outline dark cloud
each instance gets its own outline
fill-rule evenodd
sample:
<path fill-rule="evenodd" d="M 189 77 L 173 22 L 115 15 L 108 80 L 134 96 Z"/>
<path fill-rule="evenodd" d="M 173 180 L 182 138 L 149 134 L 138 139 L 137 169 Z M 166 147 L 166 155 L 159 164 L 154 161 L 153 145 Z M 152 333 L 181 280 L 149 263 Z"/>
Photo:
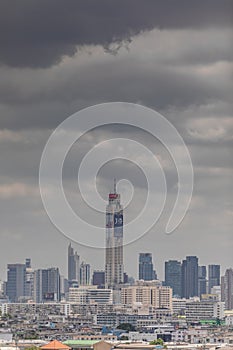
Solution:
<path fill-rule="evenodd" d="M 18 67 L 49 67 L 61 61 L 64 56 L 72 56 L 82 45 L 101 45 L 109 51 L 114 52 L 125 42 L 129 42 L 133 36 L 147 30 L 155 28 L 163 29 L 170 28 L 195 28 L 229 26 L 232 22 L 232 10 L 233 4 L 231 0 L 146 0 L 67 0 L 25 0 L 17 1 L 1 0 L 0 5 L 0 62 L 6 65 Z M 111 48 L 111 44 L 117 45 Z"/>

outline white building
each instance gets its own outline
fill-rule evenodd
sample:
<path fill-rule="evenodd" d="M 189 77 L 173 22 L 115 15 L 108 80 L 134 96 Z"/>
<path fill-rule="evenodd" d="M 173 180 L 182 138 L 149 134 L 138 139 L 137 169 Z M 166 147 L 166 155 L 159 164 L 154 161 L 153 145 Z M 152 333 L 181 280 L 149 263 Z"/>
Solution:
<path fill-rule="evenodd" d="M 202 320 L 209 320 L 218 318 L 223 319 L 224 315 L 224 304 L 223 302 L 213 301 L 208 301 L 210 300 L 205 301 L 201 300 L 203 301 L 194 301 L 188 302 L 186 303 L 186 307 L 185 314 L 187 322 L 196 322 Z"/>
<path fill-rule="evenodd" d="M 90 285 L 90 278 L 91 280 L 90 274 L 91 276 L 90 268 L 90 264 L 89 264 L 82 262 L 80 265 L 80 285 Z"/>
<path fill-rule="evenodd" d="M 216 295 L 217 295 L 218 301 L 221 301 L 221 286 L 213 286 L 211 289 L 211 294 Z"/>
<path fill-rule="evenodd" d="M 113 300 L 113 296 L 112 291 L 111 289 L 98 289 L 97 286 L 93 286 L 89 285 L 91 286 L 81 286 L 77 288 L 69 288 L 69 302 L 78 304 L 82 305 L 87 304 L 93 304 L 97 303 L 104 304 L 112 304 Z"/>
<path fill-rule="evenodd" d="M 137 285 L 133 286 L 129 286 L 121 289 L 121 300 L 122 304 L 133 305 L 140 303 L 143 305 L 150 305 L 155 307 L 159 309 L 168 309 L 172 312 L 172 290 L 170 287 L 162 286 L 152 286 Z"/>
<path fill-rule="evenodd" d="M 183 315 L 185 312 L 186 304 L 188 300 L 189 299 L 181 298 L 172 298 L 172 304 L 173 314 L 178 315 Z"/>

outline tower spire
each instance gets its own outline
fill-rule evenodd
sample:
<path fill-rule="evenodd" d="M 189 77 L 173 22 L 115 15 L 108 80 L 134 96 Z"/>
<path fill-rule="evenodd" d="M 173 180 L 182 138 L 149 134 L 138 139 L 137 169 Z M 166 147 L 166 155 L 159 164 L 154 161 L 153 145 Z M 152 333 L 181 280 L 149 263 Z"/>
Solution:
<path fill-rule="evenodd" d="M 114 194 L 116 194 L 116 178 L 114 178 Z"/>

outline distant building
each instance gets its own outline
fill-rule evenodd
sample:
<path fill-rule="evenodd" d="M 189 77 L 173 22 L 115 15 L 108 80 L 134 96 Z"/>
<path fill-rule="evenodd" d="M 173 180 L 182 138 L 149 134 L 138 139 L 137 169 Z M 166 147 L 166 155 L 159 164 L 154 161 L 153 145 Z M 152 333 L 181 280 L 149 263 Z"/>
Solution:
<path fill-rule="evenodd" d="M 78 254 L 74 250 L 70 243 L 68 247 L 68 280 L 71 281 L 77 281 L 78 284 L 80 281 L 80 258 Z"/>
<path fill-rule="evenodd" d="M 186 260 L 183 260 L 181 269 L 182 287 L 182 297 L 186 298 L 187 299 L 191 297 L 198 296 L 198 258 L 195 256 L 188 256 L 187 255 Z"/>
<path fill-rule="evenodd" d="M 90 264 L 85 264 L 87 263 L 82 262 L 80 266 L 80 285 L 90 285 Z"/>
<path fill-rule="evenodd" d="M 52 268 L 44 269 L 40 269 L 35 271 L 34 274 L 34 301 L 38 303 L 44 302 L 59 301 L 60 301 L 60 277 L 59 270 L 58 268 L 50 267 Z"/>
<path fill-rule="evenodd" d="M 26 258 L 25 262 L 26 268 L 31 268 L 31 259 L 30 258 Z"/>
<path fill-rule="evenodd" d="M 130 283 L 129 282 L 129 277 L 127 273 L 125 271 L 123 276 L 124 278 L 123 283 L 126 284 Z"/>
<path fill-rule="evenodd" d="M 166 309 L 172 310 L 172 290 L 170 287 L 160 286 L 152 286 L 136 285 L 122 288 L 121 293 L 121 303 L 127 305 L 135 305 L 139 303 L 143 305 L 149 305 L 153 306 L 157 308 Z"/>
<path fill-rule="evenodd" d="M 215 318 L 223 319 L 224 317 L 224 304 L 223 302 L 204 300 L 202 301 L 190 301 L 186 303 L 185 315 L 186 317 L 187 322 L 197 322 L 203 320 L 208 320 L 217 319 Z"/>
<path fill-rule="evenodd" d="M 213 265 L 208 265 L 208 290 L 210 294 L 211 292 L 211 288 L 215 286 L 219 286 L 220 284 L 220 265 L 215 265 L 211 264 Z"/>
<path fill-rule="evenodd" d="M 181 297 L 181 264 L 179 261 L 175 260 L 170 260 L 165 262 L 165 285 L 171 287 L 173 291 L 173 296 Z"/>
<path fill-rule="evenodd" d="M 207 275 L 206 266 L 198 266 L 198 295 L 200 296 L 207 293 Z"/>
<path fill-rule="evenodd" d="M 185 314 L 186 304 L 188 300 L 184 298 L 180 299 L 182 298 L 172 298 L 172 304 L 173 314 L 178 315 L 183 315 Z"/>
<path fill-rule="evenodd" d="M 97 285 L 99 287 L 104 287 L 105 283 L 105 272 L 103 271 L 94 271 L 93 274 L 93 279 L 92 283 L 93 285 Z"/>
<path fill-rule="evenodd" d="M 8 264 L 7 267 L 7 276 L 6 293 L 8 297 L 11 302 L 16 302 L 18 301 L 20 297 L 25 296 L 25 290 L 26 272 L 26 268 L 25 264 Z"/>
<path fill-rule="evenodd" d="M 111 289 L 101 289 L 95 288 L 92 286 L 81 286 L 77 288 L 69 288 L 69 302 L 76 303 L 80 305 L 93 304 L 112 304 L 113 298 L 113 293 Z"/>
<path fill-rule="evenodd" d="M 230 268 L 226 270 L 225 274 L 222 279 L 222 301 L 226 302 L 225 303 L 225 309 L 228 310 L 233 310 L 233 269 L 231 268 Z"/>
<path fill-rule="evenodd" d="M 218 301 L 221 301 L 221 286 L 213 286 L 211 289 L 211 294 L 216 295 L 218 299 Z"/>
<path fill-rule="evenodd" d="M 153 280 L 155 279 L 155 275 L 153 266 L 152 255 L 151 253 L 140 253 L 139 256 L 139 280 L 143 280 L 148 281 Z"/>
<path fill-rule="evenodd" d="M 69 285 L 67 277 L 66 279 L 63 275 L 60 275 L 60 292 L 62 297 L 65 297 L 66 293 L 68 293 L 69 289 Z"/>

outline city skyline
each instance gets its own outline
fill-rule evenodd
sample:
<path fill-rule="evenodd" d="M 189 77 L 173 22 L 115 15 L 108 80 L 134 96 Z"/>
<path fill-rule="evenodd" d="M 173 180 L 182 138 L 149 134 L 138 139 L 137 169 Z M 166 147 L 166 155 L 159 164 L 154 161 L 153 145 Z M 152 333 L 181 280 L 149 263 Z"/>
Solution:
<path fill-rule="evenodd" d="M 165 277 L 164 281 L 158 279 L 153 268 L 151 253 L 140 253 L 138 262 L 139 276 L 134 279 L 130 278 L 126 280 L 120 274 L 117 266 L 116 273 L 110 264 L 119 264 L 122 270 L 122 261 L 108 260 L 112 255 L 106 255 L 106 260 L 105 271 L 97 271 L 91 268 L 90 264 L 83 262 L 79 264 L 79 257 L 70 243 L 68 247 L 68 251 L 67 258 L 69 267 L 66 276 L 61 275 L 58 267 L 50 267 L 46 269 L 33 269 L 30 258 L 26 258 L 24 263 L 7 264 L 7 282 L 1 285 L 0 295 L 2 300 L 7 300 L 14 303 L 22 302 L 26 303 L 32 300 L 37 303 L 66 301 L 70 302 L 87 303 L 94 298 L 98 298 L 99 302 L 118 304 L 121 299 L 124 300 L 123 304 L 139 302 L 143 298 L 143 303 L 149 303 L 157 308 L 164 307 L 157 304 L 163 299 L 166 307 L 172 311 L 172 296 L 176 301 L 189 300 L 192 306 L 198 296 L 204 308 L 204 300 L 207 304 L 215 301 L 221 302 L 221 309 L 223 306 L 222 302 L 226 302 L 226 309 L 231 309 L 233 305 L 232 293 L 233 289 L 233 268 L 227 268 L 223 275 L 220 275 L 220 265 L 209 264 L 207 276 L 207 266 L 199 265 L 198 256 L 188 256 L 180 262 L 175 260 L 165 261 Z M 114 210 L 118 207 L 122 216 L 122 208 L 120 204 L 120 197 L 110 198 L 111 208 L 107 207 L 107 214 L 113 213 L 113 218 L 120 213 Z M 108 223 L 110 218 L 106 217 L 106 228 L 108 228 Z M 115 243 L 108 248 L 115 249 Z M 78 256 L 78 265 L 74 258 Z M 109 233 L 107 230 L 106 237 L 108 240 Z M 114 199 L 118 199 L 118 206 Z M 71 264 L 73 258 L 75 265 Z"/>
<path fill-rule="evenodd" d="M 159 275 L 157 279 L 161 281 L 166 282 L 166 266 L 171 267 L 175 263 L 176 266 L 178 264 L 180 269 L 179 274 L 181 274 L 182 262 L 184 262 L 186 258 L 197 258 L 198 263 L 198 267 L 205 267 L 207 272 L 205 277 L 207 282 L 212 280 L 212 275 L 209 270 L 217 266 L 220 278 L 216 278 L 217 284 L 212 283 L 211 286 L 218 285 L 221 283 L 221 277 L 223 277 L 226 270 L 233 268 L 229 265 L 226 269 L 219 264 L 212 264 L 208 263 L 205 265 L 201 264 L 199 257 L 194 255 L 190 256 L 186 255 L 186 257 L 180 257 L 176 259 L 168 259 L 162 262 L 163 266 L 163 272 L 162 277 Z M 71 242 L 70 241 L 66 249 L 68 249 L 68 254 L 66 255 L 67 265 L 67 269 L 64 274 L 62 273 L 60 274 L 69 280 L 69 274 L 68 263 L 70 258 L 69 254 L 72 250 L 72 256 L 78 256 L 79 264 L 78 262 L 79 270 L 82 264 L 91 266 L 91 273 L 98 272 L 105 272 L 105 265 L 104 260 L 102 265 L 99 267 L 89 264 L 89 261 L 86 259 L 87 262 L 84 263 L 82 255 L 78 255 L 78 252 L 74 250 Z M 42 269 L 51 268 L 57 268 L 61 271 L 59 264 L 54 263 L 50 266 L 38 265 L 33 265 L 33 258 L 25 258 L 21 261 L 7 262 L 5 268 L 7 277 L 7 266 L 8 264 L 13 266 L 17 265 L 21 265 L 27 268 L 28 264 L 28 261 L 30 261 L 30 269 L 38 270 Z M 137 264 L 136 275 L 128 275 L 136 280 L 140 280 L 139 276 L 140 264 L 140 260 L 139 262 L 140 255 L 144 255 L 149 256 L 153 259 L 153 254 L 147 251 L 142 253 L 139 252 L 135 260 Z M 176 276 L 177 270 L 176 268 L 174 272 L 172 268 L 172 274 L 175 272 L 174 276 Z M 153 272 L 155 272 L 156 264 L 153 264 Z M 209 287 L 206 286 L 206 292 L 209 292 Z M 124 272 L 128 273 L 127 272 L 127 263 Z M 72 279 L 75 283 L 75 281 L 79 282 L 78 279 Z M 149 281 L 152 279 L 145 279 L 145 281 Z M 0 281 L 4 281 L 4 279 L 0 279 Z M 74 274 L 77 274 L 76 270 Z M 153 277 L 155 275 L 152 273 Z"/>

